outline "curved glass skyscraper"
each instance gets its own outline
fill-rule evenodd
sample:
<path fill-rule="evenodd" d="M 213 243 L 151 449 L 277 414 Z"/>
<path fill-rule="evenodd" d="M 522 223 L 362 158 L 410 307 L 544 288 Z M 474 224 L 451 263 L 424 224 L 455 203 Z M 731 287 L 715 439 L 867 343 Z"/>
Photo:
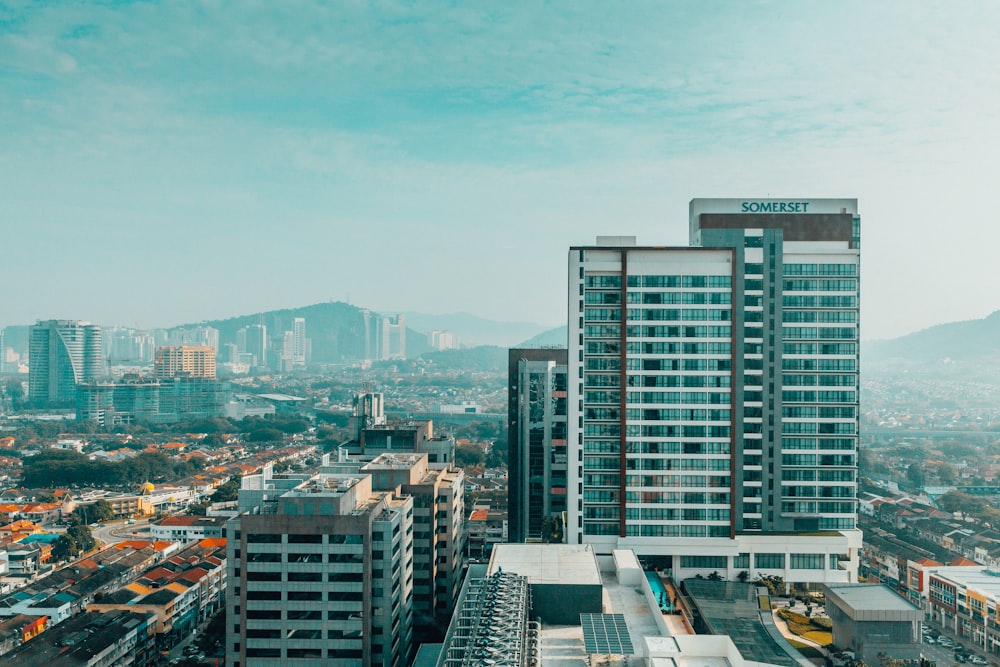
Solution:
<path fill-rule="evenodd" d="M 75 400 L 77 383 L 93 381 L 104 374 L 104 364 L 102 346 L 102 332 L 100 326 L 81 321 L 63 320 L 38 321 L 31 329 L 29 348 L 29 384 L 28 399 L 37 404 L 72 404 Z"/>

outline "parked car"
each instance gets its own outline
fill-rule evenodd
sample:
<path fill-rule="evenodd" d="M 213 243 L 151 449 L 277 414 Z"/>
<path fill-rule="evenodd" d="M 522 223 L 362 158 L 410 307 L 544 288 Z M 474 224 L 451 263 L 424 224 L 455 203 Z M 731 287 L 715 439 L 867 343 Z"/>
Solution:
<path fill-rule="evenodd" d="M 955 656 L 956 661 L 960 663 L 965 663 L 969 660 L 968 659 L 964 654 L 960 653 L 956 653 Z"/>
<path fill-rule="evenodd" d="M 935 644 L 936 642 L 934 638 L 930 636 L 926 635 L 923 637 L 923 641 L 928 644 Z"/>
<path fill-rule="evenodd" d="M 974 655 L 968 660 L 973 664 L 981 667 L 987 665 L 988 661 L 980 656 Z"/>

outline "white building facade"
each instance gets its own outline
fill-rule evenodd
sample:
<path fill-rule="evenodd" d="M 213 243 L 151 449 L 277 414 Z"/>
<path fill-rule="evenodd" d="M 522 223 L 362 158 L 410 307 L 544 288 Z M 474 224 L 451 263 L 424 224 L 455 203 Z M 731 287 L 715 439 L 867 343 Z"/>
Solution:
<path fill-rule="evenodd" d="M 730 578 L 773 574 L 795 582 L 855 581 L 861 537 L 857 525 L 859 222 L 856 200 L 781 200 L 695 199 L 690 205 L 690 247 L 639 247 L 631 237 L 600 237 L 596 246 L 571 248 L 569 260 L 569 455 L 568 542 L 593 544 L 600 554 L 627 547 L 680 577 L 716 572 Z"/>

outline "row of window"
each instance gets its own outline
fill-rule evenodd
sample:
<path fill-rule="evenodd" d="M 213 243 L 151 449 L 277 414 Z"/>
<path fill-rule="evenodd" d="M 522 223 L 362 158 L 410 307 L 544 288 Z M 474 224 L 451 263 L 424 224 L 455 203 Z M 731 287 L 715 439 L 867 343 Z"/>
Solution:
<path fill-rule="evenodd" d="M 794 359 L 784 358 L 782 361 L 782 369 L 789 371 L 857 371 L 857 361 L 854 359 L 804 359 L 798 358 Z"/>
<path fill-rule="evenodd" d="M 630 504 L 671 504 L 694 505 L 730 505 L 730 494 L 726 492 L 708 492 L 644 491 L 627 491 L 625 500 Z"/>
<path fill-rule="evenodd" d="M 848 486 L 782 486 L 782 497 L 815 498 L 855 498 L 855 488 Z"/>
<path fill-rule="evenodd" d="M 784 343 L 782 346 L 782 352 L 786 355 L 856 355 L 858 346 L 854 343 Z"/>
<path fill-rule="evenodd" d="M 856 429 L 856 424 L 852 422 L 844 423 L 789 422 L 782 423 L 782 434 L 804 434 L 809 435 L 813 434 L 828 435 L 851 435 L 855 433 Z"/>
<path fill-rule="evenodd" d="M 322 582 L 324 578 L 322 572 L 296 572 L 292 571 L 286 573 L 285 582 Z M 363 581 L 363 572 L 327 572 L 326 581 L 331 582 L 347 582 L 351 583 Z M 248 571 L 246 577 L 247 581 L 282 582 L 282 572 L 258 571 Z"/>
<path fill-rule="evenodd" d="M 245 597 L 249 601 L 308 601 L 317 602 L 323 600 L 323 591 L 264 591 L 248 590 Z M 360 601 L 364 598 L 362 591 L 328 591 L 327 600 L 340 602 L 347 601 Z"/>
<path fill-rule="evenodd" d="M 815 295 L 783 295 L 782 303 L 785 308 L 856 308 L 858 304 L 858 300 L 857 296 Z"/>
<path fill-rule="evenodd" d="M 854 502 L 825 502 L 800 501 L 796 502 L 782 502 L 781 507 L 781 511 L 787 513 L 812 514 L 818 513 L 825 514 L 853 514 L 856 509 Z"/>
<path fill-rule="evenodd" d="M 726 442 L 638 442 L 628 441 L 625 450 L 630 454 L 690 454 L 694 455 L 707 454 L 723 454 L 728 455 L 730 451 L 730 443 Z"/>
<path fill-rule="evenodd" d="M 626 486 L 633 487 L 666 488 L 670 487 L 681 488 L 701 487 L 710 488 L 729 488 L 731 479 L 728 475 L 709 476 L 705 475 L 626 475 Z M 598 487 L 603 484 L 594 484 Z M 614 474 L 615 479 L 619 477 Z"/>
<path fill-rule="evenodd" d="M 828 403 L 832 402 L 841 403 L 855 403 L 857 400 L 857 393 L 852 391 L 782 391 L 782 401 L 787 403 L 806 402 L 821 402 Z"/>
<path fill-rule="evenodd" d="M 717 392 L 661 392 L 657 391 L 643 392 L 629 391 L 626 395 L 626 401 L 630 404 L 700 404 L 729 405 L 731 401 L 731 395 L 729 391 Z M 606 392 L 610 394 L 619 392 Z"/>
<path fill-rule="evenodd" d="M 642 276 L 630 275 L 627 279 L 627 287 L 661 288 L 679 287 L 690 288 L 730 288 L 732 284 L 731 276 L 725 275 L 696 276 L 688 275 L 683 276 L 673 275 L 646 275 Z"/>
<path fill-rule="evenodd" d="M 785 292 L 793 291 L 797 292 L 802 291 L 819 291 L 823 292 L 842 291 L 857 291 L 857 280 L 817 279 L 792 279 L 783 281 L 783 288 Z"/>
<path fill-rule="evenodd" d="M 783 270 L 785 276 L 856 276 L 858 268 L 856 264 L 811 264 L 789 263 L 784 265 Z"/>
<path fill-rule="evenodd" d="M 848 438 L 827 438 L 823 439 L 811 438 L 782 438 L 781 443 L 782 449 L 791 450 L 854 450 L 857 445 L 856 439 Z"/>
<path fill-rule="evenodd" d="M 287 648 L 283 657 L 292 658 L 316 659 L 325 657 L 322 648 Z M 246 652 L 247 658 L 283 658 L 282 648 L 251 648 L 247 647 Z M 361 659 L 363 654 L 361 649 L 351 649 L 337 648 L 326 650 L 326 657 L 333 659 Z"/>
<path fill-rule="evenodd" d="M 855 462 L 854 454 L 782 454 L 782 466 L 853 466 Z"/>
<path fill-rule="evenodd" d="M 283 554 L 279 552 L 247 552 L 245 560 L 249 563 L 279 563 L 283 562 L 311 564 L 324 562 L 323 553 L 293 553 Z M 365 558 L 362 554 L 326 553 L 326 563 L 363 563 Z M 283 556 L 288 557 L 283 560 Z"/>
<path fill-rule="evenodd" d="M 793 339 L 830 339 L 853 340 L 857 338 L 858 328 L 850 327 L 782 327 L 782 338 L 786 340 Z"/>
<path fill-rule="evenodd" d="M 675 358 L 639 358 L 629 357 L 627 361 L 627 370 L 660 371 L 730 371 L 732 366 L 731 358 L 685 358 L 681 359 Z M 652 386 L 648 385 L 631 384 L 637 380 L 633 377 L 629 377 L 630 386 Z"/>
<path fill-rule="evenodd" d="M 652 308 L 643 309 L 629 308 L 626 313 L 627 320 L 632 321 L 731 321 L 731 313 L 730 309 L 698 309 Z M 585 317 L 589 320 L 595 318 Z"/>
<path fill-rule="evenodd" d="M 833 419 L 853 419 L 856 415 L 854 406 L 782 406 L 782 417 L 789 418 L 810 418 Z"/>
<path fill-rule="evenodd" d="M 626 331 L 627 338 L 698 338 L 702 337 L 727 339 L 731 337 L 731 326 L 727 325 L 627 325 Z"/>
<path fill-rule="evenodd" d="M 730 292 L 628 292 L 627 297 L 627 303 L 632 304 L 664 305 L 677 304 L 704 304 L 727 305 L 732 303 L 732 296 Z"/>
<path fill-rule="evenodd" d="M 724 409 L 688 409 L 673 408 L 651 409 L 629 408 L 626 412 L 626 418 L 631 421 L 711 421 L 715 422 L 722 421 L 728 422 L 731 418 L 731 411 Z"/>
<path fill-rule="evenodd" d="M 298 534 L 248 533 L 245 541 L 249 544 L 353 544 L 359 545 L 363 543 L 363 536 L 359 534 L 333 534 L 329 535 L 317 534 Z"/>
<path fill-rule="evenodd" d="M 731 466 L 730 460 L 726 458 L 713 459 L 699 458 L 682 458 L 678 459 L 668 458 L 629 458 L 626 462 L 626 470 L 660 471 L 664 470 L 699 471 L 728 471 Z M 612 469 L 616 469 L 618 465 L 616 458 Z M 585 468 L 587 462 L 585 458 Z"/>
<path fill-rule="evenodd" d="M 855 323 L 857 320 L 857 311 L 847 310 L 849 311 L 788 311 L 783 314 L 783 320 L 787 323 Z"/>
<path fill-rule="evenodd" d="M 704 375 L 690 376 L 666 375 L 649 375 L 643 376 L 629 375 L 626 382 L 630 388 L 638 387 L 653 388 L 673 387 L 696 388 L 726 388 L 730 386 L 730 375 L 724 375 L 708 376 Z M 720 362 L 715 364 L 708 364 L 716 367 L 711 370 L 728 370 L 728 368 L 720 368 L 724 365 L 729 366 L 728 360 L 710 360 Z M 690 361 L 697 360 L 686 360 L 685 365 Z M 589 379 L 584 382 L 589 383 Z"/>
<path fill-rule="evenodd" d="M 789 387 L 796 386 L 857 387 L 857 375 L 853 374 L 846 375 L 828 374 L 819 375 L 795 374 L 782 374 L 782 384 Z"/>
<path fill-rule="evenodd" d="M 851 470 L 816 470 L 784 469 L 781 476 L 782 481 L 809 481 L 832 482 L 855 482 L 855 471 Z"/>
<path fill-rule="evenodd" d="M 730 529 L 728 525 L 697 525 L 685 524 L 681 525 L 671 524 L 626 524 L 626 535 L 630 537 L 729 537 Z"/>
<path fill-rule="evenodd" d="M 360 620 L 362 612 L 359 604 L 356 610 L 343 609 L 325 611 L 313 609 L 305 610 L 286 609 L 248 609 L 245 616 L 250 620 L 281 620 L 284 612 L 284 618 L 289 621 L 304 620 L 320 620 L 339 621 Z"/>
<path fill-rule="evenodd" d="M 730 509 L 716 508 L 627 508 L 626 513 L 626 519 L 633 521 L 730 521 Z"/>

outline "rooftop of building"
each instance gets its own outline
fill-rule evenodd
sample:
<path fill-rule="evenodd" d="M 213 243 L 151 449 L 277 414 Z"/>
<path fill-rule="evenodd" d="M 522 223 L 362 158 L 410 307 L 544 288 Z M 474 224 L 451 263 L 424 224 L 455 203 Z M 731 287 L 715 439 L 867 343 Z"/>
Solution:
<path fill-rule="evenodd" d="M 879 584 L 826 584 L 825 587 L 837 597 L 856 611 L 919 611 L 919 609 L 885 585 Z"/>
<path fill-rule="evenodd" d="M 945 579 L 951 582 L 975 591 L 982 595 L 991 596 L 1000 601 L 1000 572 L 993 570 L 989 567 L 980 565 L 975 566 L 955 565 L 938 568 L 931 576 L 941 579 Z"/>
<path fill-rule="evenodd" d="M 427 454 L 415 453 L 387 453 L 380 454 L 370 462 L 366 463 L 361 466 L 361 471 L 374 470 L 398 470 L 409 469 L 423 458 L 427 459 Z"/>
<path fill-rule="evenodd" d="M 55 664 L 64 667 L 73 667 L 77 665 L 86 665 L 96 656 L 122 640 L 124 634 L 144 624 L 152 623 L 156 615 L 119 610 L 114 610 L 104 613 L 85 613 L 79 614 L 50 629 L 5 656 L 5 660 L 23 667 L 50 667 Z"/>
<path fill-rule="evenodd" d="M 592 547 L 588 545 L 540 544 L 497 544 L 493 549 L 489 565 L 490 574 L 503 570 L 510 571 L 527 578 L 530 584 L 557 584 L 569 582 L 576 584 L 602 584 L 602 577 Z"/>
<path fill-rule="evenodd" d="M 800 667 L 805 659 L 783 638 L 772 622 L 769 599 L 762 602 L 756 585 L 747 583 L 701 579 L 685 579 L 682 585 L 700 612 L 702 619 L 715 636 L 729 636 L 745 660 L 787 667 Z M 761 589 L 765 595 L 767 589 Z"/>

